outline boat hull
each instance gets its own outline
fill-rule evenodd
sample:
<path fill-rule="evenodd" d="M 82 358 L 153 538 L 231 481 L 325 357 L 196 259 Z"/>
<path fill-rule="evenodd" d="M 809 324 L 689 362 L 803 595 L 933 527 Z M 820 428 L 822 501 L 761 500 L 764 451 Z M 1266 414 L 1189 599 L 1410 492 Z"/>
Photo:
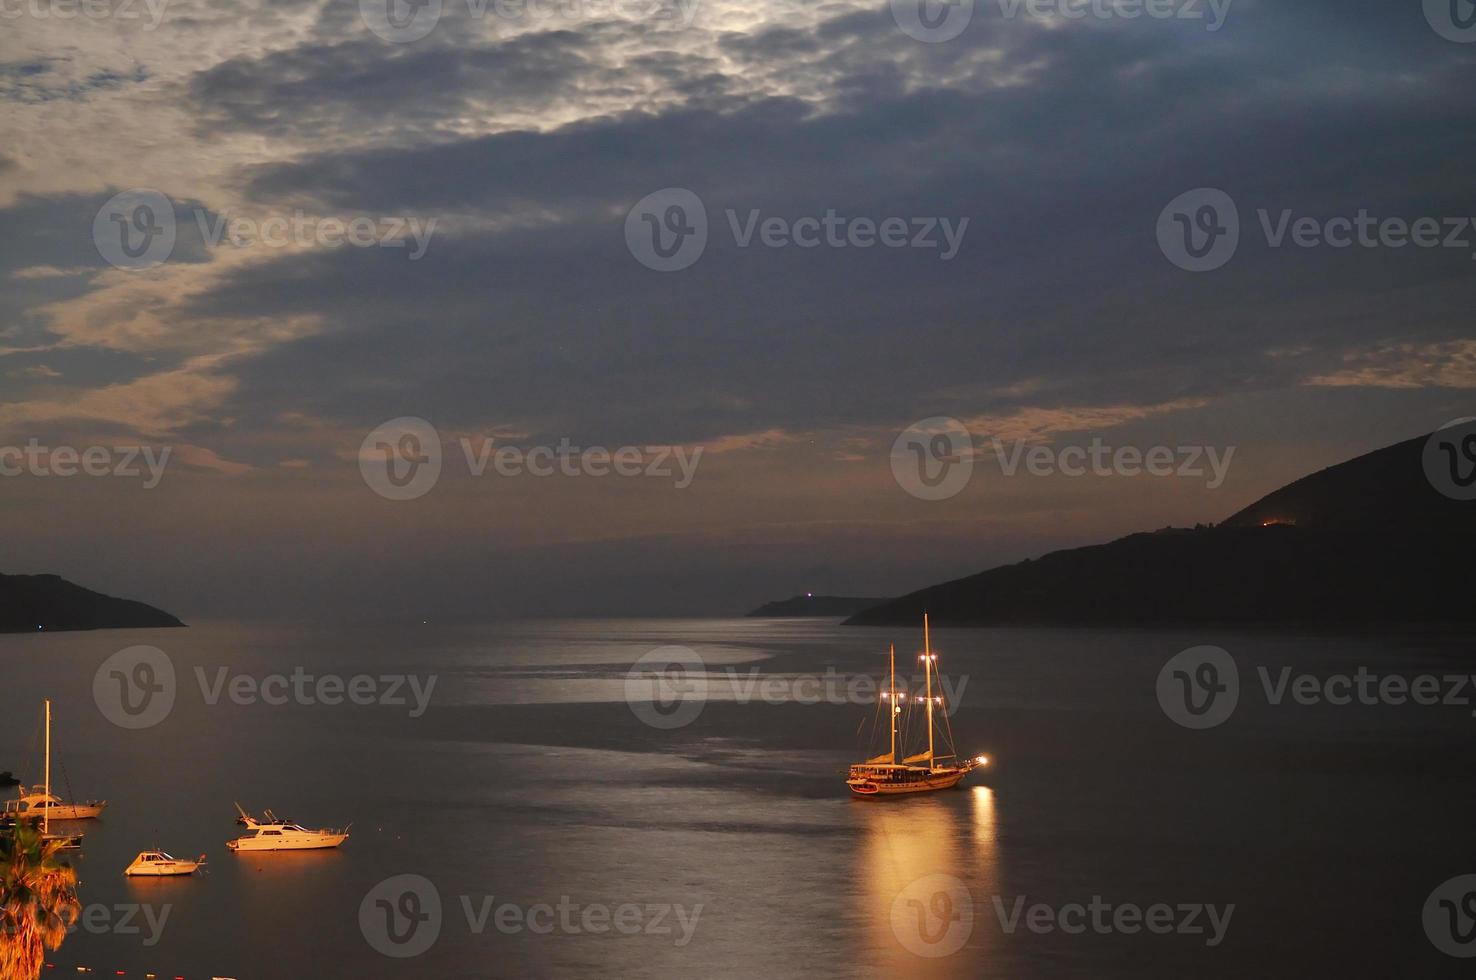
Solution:
<path fill-rule="evenodd" d="M 72 820 L 95 819 L 100 817 L 107 804 L 102 802 L 95 804 L 76 804 L 56 806 L 49 808 L 49 816 L 51 820 Z"/>
<path fill-rule="evenodd" d="M 159 877 L 188 876 L 193 874 L 198 869 L 198 865 L 192 862 L 168 867 L 148 866 L 137 868 L 130 867 L 124 871 L 125 875 L 131 877 Z"/>
<path fill-rule="evenodd" d="M 269 840 L 247 837 L 227 842 L 227 847 L 234 852 L 326 849 L 338 847 L 348 838 L 348 834 L 315 834 L 293 837 L 273 838 Z"/>
<path fill-rule="evenodd" d="M 847 784 L 853 795 L 862 798 L 874 798 L 930 792 L 954 788 L 967 774 L 967 769 L 944 773 L 940 773 L 904 782 L 896 782 L 878 779 L 851 779 Z"/>
<path fill-rule="evenodd" d="M 63 849 L 81 849 L 85 835 L 77 834 L 73 835 L 69 834 L 48 834 L 43 835 L 42 840 L 48 843 L 56 843 Z"/>
<path fill-rule="evenodd" d="M 107 801 L 89 801 L 85 803 L 67 803 L 43 793 L 29 793 L 16 800 L 6 801 L 4 815 L 8 818 L 35 821 L 47 816 L 53 821 L 94 819 L 100 817 L 107 805 Z"/>

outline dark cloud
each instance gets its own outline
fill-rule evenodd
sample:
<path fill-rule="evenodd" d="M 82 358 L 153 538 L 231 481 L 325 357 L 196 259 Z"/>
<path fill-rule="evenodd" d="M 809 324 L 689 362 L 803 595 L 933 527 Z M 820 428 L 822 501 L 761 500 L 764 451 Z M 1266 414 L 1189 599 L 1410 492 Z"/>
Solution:
<path fill-rule="evenodd" d="M 435 43 L 387 46 L 375 38 L 299 47 L 272 53 L 260 59 L 235 58 L 192 77 L 188 92 L 202 130 L 242 130 L 327 144 L 346 136 L 361 145 L 392 135 L 398 143 L 412 135 L 431 136 L 469 116 L 542 113 L 573 99 L 599 98 L 635 102 L 664 85 L 678 84 L 709 69 L 703 59 L 671 53 L 625 60 L 611 54 L 614 32 L 636 30 L 629 25 L 601 25 L 598 29 L 533 32 L 492 43 L 455 44 L 449 35 Z"/>
<path fill-rule="evenodd" d="M 276 350 L 243 370 L 242 406 L 290 403 L 315 414 L 359 420 L 429 404 L 455 424 L 520 418 L 561 431 L 610 430 L 615 438 L 697 438 L 750 429 L 874 423 L 933 413 L 1001 411 L 1030 404 L 1150 404 L 1293 384 L 1338 363 L 1343 351 L 1394 337 L 1429 343 L 1461 336 L 1472 293 L 1467 252 L 1272 250 L 1259 240 L 1257 208 L 1327 217 L 1368 208 L 1386 215 L 1476 214 L 1457 179 L 1475 147 L 1470 63 L 1450 58 L 1444 43 L 1403 29 L 1374 57 L 1353 44 L 1379 25 L 1249 5 L 1217 35 L 1170 24 L 1106 23 L 1059 31 L 1020 21 L 976 22 L 973 43 L 926 45 L 901 39 L 887 14 L 855 14 L 810 30 L 775 30 L 722 42 L 742 71 L 782 68 L 800 89 L 817 77 L 834 97 L 701 100 L 661 113 L 635 112 L 534 132 L 319 154 L 250 171 L 246 187 L 259 202 L 311 201 L 325 208 L 443 218 L 449 225 L 419 264 L 395 252 L 353 250 L 246 271 L 201 304 L 276 314 L 311 311 L 333 326 L 325 335 Z M 927 251 L 734 248 L 726 210 L 767 215 L 944 216 L 971 220 L 962 252 L 950 263 Z M 1247 239 L 1233 265 L 1206 277 L 1179 272 L 1158 252 L 1152 226 L 1172 197 L 1197 186 L 1223 187 L 1241 203 Z M 713 236 L 700 263 L 676 275 L 648 272 L 624 250 L 623 215 L 644 194 L 668 185 L 691 188 L 706 202 Z M 1030 380 L 1029 394 L 996 394 Z"/>
<path fill-rule="evenodd" d="M 100 69 L 77 78 L 62 70 L 69 67 L 70 57 L 46 57 L 25 61 L 0 63 L 0 98 L 21 103 L 39 103 L 57 101 L 81 101 L 98 92 L 113 90 L 149 80 L 150 74 L 144 65 L 134 65 L 130 70 Z"/>

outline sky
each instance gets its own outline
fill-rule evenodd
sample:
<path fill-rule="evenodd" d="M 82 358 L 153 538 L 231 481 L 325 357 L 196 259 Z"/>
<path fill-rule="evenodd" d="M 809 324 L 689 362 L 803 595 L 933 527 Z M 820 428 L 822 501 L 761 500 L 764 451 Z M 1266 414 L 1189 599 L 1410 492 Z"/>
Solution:
<path fill-rule="evenodd" d="M 554 615 L 724 615 L 799 592 L 890 596 L 1004 563 L 1150 528 L 1220 520 L 1295 477 L 1476 413 L 1476 192 L 1476 8 L 1466 0 L 932 0 L 789 2 L 718 0 L 0 0 L 0 572 L 52 572 L 192 618 L 462 619 Z M 1151 472 L 1114 452 L 1162 448 L 1173 460 Z"/>

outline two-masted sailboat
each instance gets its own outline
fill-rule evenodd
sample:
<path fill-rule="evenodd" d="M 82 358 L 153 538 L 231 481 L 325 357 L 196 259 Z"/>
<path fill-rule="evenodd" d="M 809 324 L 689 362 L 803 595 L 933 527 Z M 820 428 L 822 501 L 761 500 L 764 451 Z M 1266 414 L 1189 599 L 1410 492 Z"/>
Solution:
<path fill-rule="evenodd" d="M 934 675 L 938 673 L 937 654 L 931 650 L 928 619 L 924 614 L 924 650 L 919 658 L 924 665 L 925 679 L 924 695 L 913 700 L 907 692 L 897 687 L 894 646 L 889 657 L 889 686 L 880 695 L 878 709 L 889 716 L 890 750 L 849 768 L 847 784 L 853 794 L 860 797 L 874 797 L 916 793 L 953 788 L 970 772 L 991 765 L 987 754 L 961 760 L 955 752 L 940 680 L 938 694 L 934 695 Z M 926 728 L 926 750 L 910 755 L 903 755 L 908 732 L 904 728 L 917 704 L 923 705 Z M 939 733 L 934 725 L 937 713 L 943 716 L 944 730 Z M 938 752 L 939 734 L 947 752 Z"/>

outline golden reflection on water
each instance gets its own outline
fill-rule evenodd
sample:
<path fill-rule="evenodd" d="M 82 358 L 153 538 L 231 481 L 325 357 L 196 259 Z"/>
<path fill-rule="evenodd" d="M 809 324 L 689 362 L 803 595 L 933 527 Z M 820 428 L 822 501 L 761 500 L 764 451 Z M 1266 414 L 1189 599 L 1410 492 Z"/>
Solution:
<path fill-rule="evenodd" d="M 997 893 L 998 857 L 995 793 L 987 786 L 974 786 L 961 792 L 945 791 L 894 800 L 854 801 L 865 842 L 858 852 L 860 914 L 871 964 L 888 974 L 915 976 L 956 976 L 966 964 L 974 973 L 981 962 L 987 961 L 993 936 L 991 896 Z"/>

